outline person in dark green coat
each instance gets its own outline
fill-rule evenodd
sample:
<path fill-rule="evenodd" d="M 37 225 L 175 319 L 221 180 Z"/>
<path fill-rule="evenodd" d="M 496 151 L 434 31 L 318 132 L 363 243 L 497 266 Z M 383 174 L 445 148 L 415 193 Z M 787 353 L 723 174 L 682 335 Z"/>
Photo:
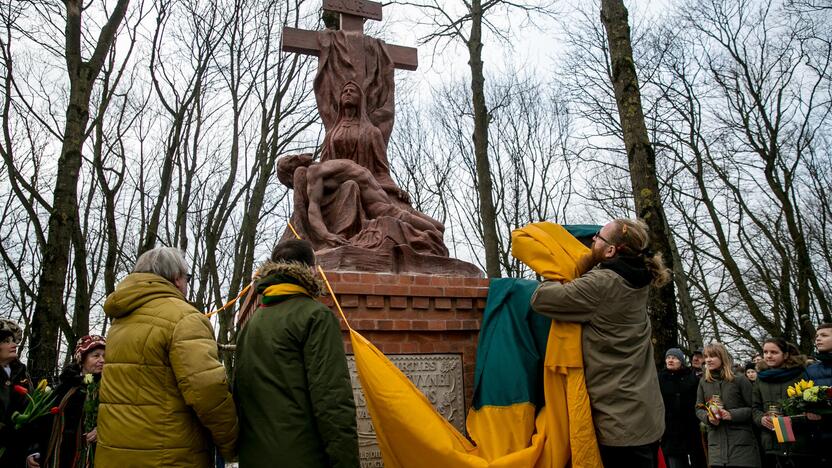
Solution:
<path fill-rule="evenodd" d="M 241 330 L 237 340 L 233 389 L 240 419 L 239 464 L 240 468 L 263 467 L 306 468 L 328 467 L 351 468 L 359 466 L 355 405 L 339 322 L 328 308 L 314 299 L 323 293 L 322 283 L 313 275 L 314 255 L 309 242 L 292 240 L 280 243 L 275 247 L 270 260 L 260 267 L 254 277 L 255 308 Z"/>
<path fill-rule="evenodd" d="M 759 375 L 753 389 L 752 407 L 754 423 L 761 427 L 761 441 L 764 452 L 763 468 L 771 468 L 797 466 L 808 466 L 816 460 L 809 447 L 809 433 L 815 424 L 805 418 L 792 418 L 792 425 L 796 441 L 791 443 L 779 443 L 776 438 L 771 418 L 773 412 L 782 414 L 782 403 L 787 397 L 787 388 L 802 379 L 808 359 L 800 353 L 795 345 L 780 338 L 769 338 L 764 341 L 763 350 L 763 360 L 755 365 Z"/>

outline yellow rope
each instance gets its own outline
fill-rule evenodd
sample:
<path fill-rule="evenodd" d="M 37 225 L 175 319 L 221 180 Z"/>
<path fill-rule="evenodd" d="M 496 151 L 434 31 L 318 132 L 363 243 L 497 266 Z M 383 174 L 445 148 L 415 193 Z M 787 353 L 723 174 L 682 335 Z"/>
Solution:
<path fill-rule="evenodd" d="M 228 302 L 220 308 L 209 313 L 204 314 L 209 318 L 216 314 L 225 310 L 238 301 L 241 297 L 245 295 L 251 287 L 252 283 L 249 283 L 238 295 L 238 296 Z"/>
<path fill-rule="evenodd" d="M 287 222 L 288 226 L 295 236 L 297 240 L 301 240 L 301 238 L 293 226 L 291 222 Z"/>
<path fill-rule="evenodd" d="M 204 315 L 208 318 L 227 309 L 235 303 L 248 292 L 252 285 L 251 281 L 239 294 L 239 295 L 218 309 Z M 319 266 L 319 270 L 329 291 L 332 296 L 339 311 L 346 322 L 346 319 L 343 312 L 340 307 L 329 283 L 322 269 Z M 288 222 L 288 226 L 294 235 L 298 240 L 302 240 L 299 235 L 291 223 L 292 222 Z M 349 324 L 347 324 L 348 328 Z"/>
<path fill-rule="evenodd" d="M 318 270 L 332 298 L 337 309 L 344 321 L 347 327 L 352 330 L 341 307 L 333 290 L 330 283 L 327 278 L 322 267 L 318 264 Z"/>

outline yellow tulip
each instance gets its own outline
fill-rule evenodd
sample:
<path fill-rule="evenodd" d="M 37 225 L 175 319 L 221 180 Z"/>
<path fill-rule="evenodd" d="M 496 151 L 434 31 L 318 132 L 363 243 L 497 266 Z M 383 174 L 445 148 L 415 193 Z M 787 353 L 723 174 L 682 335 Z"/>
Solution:
<path fill-rule="evenodd" d="M 38 392 L 39 391 L 43 391 L 47 388 L 48 384 L 47 380 L 46 379 L 42 379 L 39 383 L 37 387 Z"/>
<path fill-rule="evenodd" d="M 787 395 L 790 397 L 794 397 L 796 394 L 796 392 L 794 388 L 793 387 L 789 387 L 787 390 Z"/>

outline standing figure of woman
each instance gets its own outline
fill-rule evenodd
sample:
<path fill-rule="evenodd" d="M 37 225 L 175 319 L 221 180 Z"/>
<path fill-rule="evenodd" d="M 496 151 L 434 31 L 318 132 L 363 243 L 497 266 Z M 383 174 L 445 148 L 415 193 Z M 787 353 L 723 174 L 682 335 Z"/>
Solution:
<path fill-rule="evenodd" d="M 27 399 L 23 390 L 30 393 L 32 386 L 25 365 L 18 360 L 18 346 L 22 338 L 22 331 L 18 324 L 10 320 L 0 318 L 0 365 L 4 369 L 0 375 L 2 382 L 0 389 L 0 467 L 22 466 L 25 458 L 25 436 L 20 430 L 16 430 L 12 421 L 12 415 L 16 412 L 23 412 L 27 405 Z"/>
<path fill-rule="evenodd" d="M 808 426 L 805 418 L 791 419 L 796 441 L 792 443 L 779 443 L 776 439 L 772 422 L 772 416 L 782 415 L 782 403 L 787 397 L 788 387 L 801 380 L 805 371 L 807 360 L 799 351 L 796 346 L 780 338 L 769 338 L 764 341 L 763 350 L 763 360 L 757 364 L 758 377 L 753 393 L 753 408 L 754 422 L 761 427 L 761 442 L 764 453 L 763 468 L 773 468 L 806 466 L 813 458 L 808 449 Z"/>
<path fill-rule="evenodd" d="M 27 463 L 29 468 L 47 467 L 52 468 L 87 468 L 93 466 L 97 436 L 96 423 L 98 407 L 98 389 L 105 360 L 104 356 L 106 343 L 104 337 L 97 335 L 87 335 L 79 340 L 73 354 L 74 362 L 63 369 L 60 378 L 60 383 L 55 392 L 56 415 L 43 419 L 39 426 L 38 439 L 34 445 L 30 447 Z"/>
<path fill-rule="evenodd" d="M 756 441 L 752 431 L 752 411 L 751 407 L 752 393 L 752 385 L 746 378 L 737 378 L 732 371 L 734 361 L 721 343 L 712 343 L 704 348 L 705 366 L 705 377 L 700 380 L 697 395 L 696 415 L 708 427 L 708 461 L 710 467 L 759 467 L 760 461 Z"/>
<path fill-rule="evenodd" d="M 322 145 L 321 160 L 323 162 L 335 159 L 348 159 L 369 170 L 384 190 L 393 198 L 408 202 L 408 195 L 399 188 L 390 176 L 389 165 L 387 159 L 387 146 L 380 130 L 372 124 L 367 114 L 364 94 L 360 86 L 354 81 L 348 81 L 343 85 L 339 100 L 337 117 L 332 129 L 327 132 Z"/>

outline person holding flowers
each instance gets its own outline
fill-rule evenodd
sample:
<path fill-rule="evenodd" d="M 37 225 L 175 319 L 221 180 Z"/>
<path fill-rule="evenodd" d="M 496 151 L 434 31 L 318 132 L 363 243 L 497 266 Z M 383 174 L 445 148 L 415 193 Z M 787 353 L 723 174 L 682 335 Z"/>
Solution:
<path fill-rule="evenodd" d="M 8 319 L 0 319 L 0 361 L 3 371 L 0 375 L 2 382 L 0 389 L 0 441 L 0 466 L 22 466 L 26 455 L 25 451 L 24 434 L 15 427 L 12 417 L 16 412 L 23 412 L 28 403 L 27 394 L 33 390 L 25 365 L 18 360 L 18 345 L 22 338 L 22 330 L 18 324 Z"/>
<path fill-rule="evenodd" d="M 807 452 L 808 442 L 808 434 L 805 417 L 791 420 L 796 442 L 779 443 L 775 437 L 772 417 L 783 415 L 782 403 L 788 396 L 787 392 L 789 387 L 802 379 L 807 361 L 794 344 L 788 342 L 781 338 L 767 338 L 763 345 L 763 360 L 757 363 L 757 382 L 753 390 L 753 413 L 754 423 L 761 427 L 761 442 L 764 453 L 763 467 L 800 466 L 811 459 L 811 454 Z"/>
<path fill-rule="evenodd" d="M 80 338 L 74 350 L 72 363 L 65 367 L 60 376 L 60 383 L 55 391 L 54 404 L 51 417 L 39 421 L 35 444 L 30 445 L 27 463 L 29 468 L 49 467 L 53 468 L 87 468 L 93 466 L 95 447 L 97 435 L 98 389 L 105 361 L 106 338 L 98 335 L 90 335 Z"/>
<path fill-rule="evenodd" d="M 760 458 L 751 424 L 752 416 L 751 402 L 752 398 L 752 385 L 746 378 L 739 378 L 732 372 L 733 360 L 722 343 L 712 343 L 704 348 L 705 364 L 705 373 L 699 384 L 697 393 L 696 416 L 707 425 L 708 435 L 708 464 L 712 467 L 724 466 L 739 467 L 760 467 Z"/>

